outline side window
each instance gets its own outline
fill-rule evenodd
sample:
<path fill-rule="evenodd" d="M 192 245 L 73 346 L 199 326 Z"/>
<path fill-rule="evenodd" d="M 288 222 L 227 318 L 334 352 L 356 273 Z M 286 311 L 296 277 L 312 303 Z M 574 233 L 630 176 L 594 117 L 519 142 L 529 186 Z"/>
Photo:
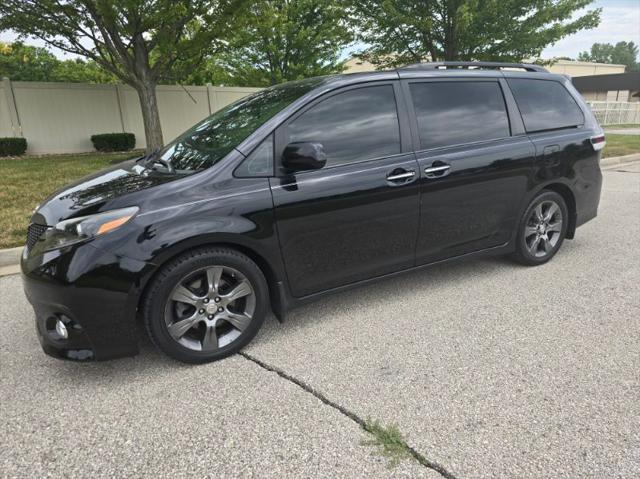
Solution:
<path fill-rule="evenodd" d="M 260 143 L 236 169 L 234 174 L 238 177 L 261 177 L 273 175 L 274 146 L 273 133 Z"/>
<path fill-rule="evenodd" d="M 584 124 L 584 116 L 576 102 L 563 85 L 555 81 L 530 79 L 507 79 L 522 116 L 526 131 L 531 132 L 579 126 Z"/>
<path fill-rule="evenodd" d="M 337 94 L 319 103 L 288 124 L 289 142 L 318 142 L 323 144 L 327 159 L 327 166 L 334 166 L 359 161 L 393 155 L 401 152 L 399 126 L 393 85 L 385 85 L 360 88 Z"/>
<path fill-rule="evenodd" d="M 510 136 L 509 120 L 504 99 L 500 85 L 496 82 L 424 82 L 410 84 L 410 91 L 417 119 L 421 149 L 425 149 L 462 144 L 485 140 L 504 138 Z"/>

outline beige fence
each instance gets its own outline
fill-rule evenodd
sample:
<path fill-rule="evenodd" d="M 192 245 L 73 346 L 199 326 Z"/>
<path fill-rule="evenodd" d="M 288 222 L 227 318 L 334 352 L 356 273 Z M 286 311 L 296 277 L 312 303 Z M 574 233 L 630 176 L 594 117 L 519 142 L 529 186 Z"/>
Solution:
<path fill-rule="evenodd" d="M 97 133 L 130 132 L 136 134 L 136 148 L 144 148 L 145 142 L 142 116 L 137 93 L 129 86 L 68 83 L 30 82 L 14 82 L 4 79 L 0 84 L 0 137 L 26 137 L 28 144 L 28 153 L 36 154 L 49 153 L 67 153 L 93 151 L 90 136 Z M 259 89 L 256 88 L 216 87 L 208 86 L 158 86 L 157 93 L 162 128 L 165 141 L 169 141 L 198 121 L 230 103 Z"/>
<path fill-rule="evenodd" d="M 640 102 L 597 101 L 588 101 L 589 106 L 601 125 L 637 124 L 640 123 Z"/>

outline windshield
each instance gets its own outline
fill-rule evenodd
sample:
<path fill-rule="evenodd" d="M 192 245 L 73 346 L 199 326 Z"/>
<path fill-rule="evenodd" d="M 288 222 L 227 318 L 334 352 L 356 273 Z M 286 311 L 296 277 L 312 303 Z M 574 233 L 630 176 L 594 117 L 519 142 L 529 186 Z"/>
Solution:
<path fill-rule="evenodd" d="M 316 78 L 292 82 L 262 90 L 223 108 L 190 129 L 164 148 L 150 160 L 164 171 L 186 174 L 197 172 L 210 167 L 219 161 L 267 120 L 297 99 L 315 87 L 321 80 Z"/>

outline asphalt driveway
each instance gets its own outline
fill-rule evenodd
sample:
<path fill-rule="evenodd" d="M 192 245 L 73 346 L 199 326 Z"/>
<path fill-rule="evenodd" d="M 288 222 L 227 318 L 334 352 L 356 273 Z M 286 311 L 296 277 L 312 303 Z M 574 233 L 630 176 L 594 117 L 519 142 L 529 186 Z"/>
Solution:
<path fill-rule="evenodd" d="M 441 266 L 331 297 L 292 312 L 286 324 L 269 321 L 245 354 L 206 366 L 188 367 L 164 358 L 145 341 L 139 357 L 103 363 L 77 364 L 46 358 L 37 344 L 31 312 L 17 276 L 0 278 L 0 435 L 0 477 L 118 476 L 223 477 L 487 477 L 524 478 L 557 477 L 640 477 L 640 163 L 607 170 L 599 218 L 579 229 L 576 240 L 566 242 L 552 263 L 536 268 L 524 268 L 499 257 Z M 356 421 L 369 419 L 398 427 L 415 455 L 394 466 L 363 441 L 369 437 Z"/>

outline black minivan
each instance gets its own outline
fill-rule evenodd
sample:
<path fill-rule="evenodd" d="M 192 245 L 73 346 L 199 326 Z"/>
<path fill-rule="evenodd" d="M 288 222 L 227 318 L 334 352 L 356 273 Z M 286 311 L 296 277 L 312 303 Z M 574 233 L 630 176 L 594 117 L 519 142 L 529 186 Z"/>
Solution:
<path fill-rule="evenodd" d="M 554 257 L 565 238 L 573 238 L 576 228 L 597 215 L 602 179 L 599 162 L 605 142 L 603 131 L 569 79 L 533 65 L 517 64 L 448 62 L 413 65 L 391 71 L 312 78 L 271 87 L 244 98 L 205 119 L 157 153 L 126 161 L 74 184 L 52 195 L 35 210 L 21 261 L 26 294 L 35 311 L 38 335 L 45 352 L 60 358 L 104 360 L 138 353 L 136 317 L 142 320 L 153 342 L 165 353 L 181 361 L 197 363 L 219 359 L 238 351 L 255 336 L 270 309 L 282 321 L 290 308 L 332 292 L 451 259 L 487 254 L 510 254 L 524 265 L 540 265 Z"/>

